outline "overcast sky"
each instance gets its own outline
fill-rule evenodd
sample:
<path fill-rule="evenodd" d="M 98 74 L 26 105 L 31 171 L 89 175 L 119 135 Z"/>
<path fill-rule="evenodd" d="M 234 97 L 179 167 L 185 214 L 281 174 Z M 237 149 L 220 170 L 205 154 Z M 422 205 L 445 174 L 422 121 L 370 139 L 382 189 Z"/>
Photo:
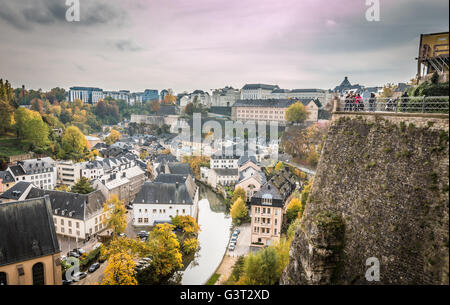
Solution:
<path fill-rule="evenodd" d="M 390 82 L 405 82 L 415 76 L 419 37 L 421 33 L 449 31 L 449 2 L 445 0 L 380 0 L 380 22 L 368 22 L 365 17 L 367 7 L 364 0 L 121 0 L 80 0 L 80 22 L 67 22 L 65 0 L 0 0 L 0 78 L 9 79 L 16 88 L 24 84 L 27 88 L 47 90 L 54 87 L 91 86 L 109 90 L 127 89 L 133 91 L 172 88 L 177 92 L 218 88 L 228 85 L 240 88 L 246 83 L 260 83 L 277 84 L 283 88 L 334 88 L 348 75 L 350 82 L 368 86 L 381 85 Z"/>

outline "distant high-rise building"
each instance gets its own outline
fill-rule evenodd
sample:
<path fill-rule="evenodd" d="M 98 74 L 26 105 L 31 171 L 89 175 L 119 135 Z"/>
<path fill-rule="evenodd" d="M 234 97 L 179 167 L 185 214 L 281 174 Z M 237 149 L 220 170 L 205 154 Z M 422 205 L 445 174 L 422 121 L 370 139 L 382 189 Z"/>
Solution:
<path fill-rule="evenodd" d="M 146 89 L 143 94 L 142 97 L 142 101 L 144 102 L 156 100 L 159 100 L 159 95 L 158 90 L 152 89 Z"/>
<path fill-rule="evenodd" d="M 99 88 L 91 87 L 71 87 L 69 90 L 69 101 L 73 102 L 77 99 L 81 100 L 83 103 L 92 104 L 96 104 L 99 100 L 103 99 L 103 90 Z"/>

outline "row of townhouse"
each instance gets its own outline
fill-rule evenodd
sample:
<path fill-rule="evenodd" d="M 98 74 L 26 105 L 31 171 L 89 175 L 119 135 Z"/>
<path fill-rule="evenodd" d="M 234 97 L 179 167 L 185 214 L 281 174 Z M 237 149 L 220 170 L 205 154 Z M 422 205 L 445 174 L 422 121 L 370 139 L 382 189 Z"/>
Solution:
<path fill-rule="evenodd" d="M 57 177 L 56 162 L 52 158 L 48 157 L 32 159 L 27 160 L 19 161 L 14 165 L 9 166 L 7 169 L 8 174 L 1 174 L 7 177 L 7 181 L 14 180 L 15 184 L 20 181 L 29 182 L 33 183 L 35 186 L 44 189 L 54 189 L 57 183 Z M 14 184 L 12 182 L 8 182 L 10 183 L 8 188 Z"/>
<path fill-rule="evenodd" d="M 38 188 L 32 183 L 22 181 L 17 183 L 11 188 L 0 196 L 3 203 L 0 205 L 34 199 L 48 196 L 51 208 L 55 230 L 58 236 L 70 237 L 82 240 L 99 233 L 107 228 L 103 222 L 106 217 L 106 213 L 103 208 L 107 198 L 102 191 L 96 190 L 88 194 L 82 194 L 52 190 L 46 190 Z"/>

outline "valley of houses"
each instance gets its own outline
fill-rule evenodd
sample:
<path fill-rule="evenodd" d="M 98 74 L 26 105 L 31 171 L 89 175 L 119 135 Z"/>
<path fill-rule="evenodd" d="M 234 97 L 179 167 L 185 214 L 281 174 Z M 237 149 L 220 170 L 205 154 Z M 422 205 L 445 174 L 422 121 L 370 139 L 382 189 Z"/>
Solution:
<path fill-rule="evenodd" d="M 265 139 L 255 139 L 256 146 L 245 153 L 236 152 L 236 147 L 244 141 L 238 137 L 227 137 L 213 141 L 195 141 L 179 132 L 190 125 L 186 119 L 180 118 L 180 108 L 189 101 L 198 101 L 212 107 L 210 113 L 214 118 L 220 118 L 221 107 L 230 110 L 227 115 L 233 120 L 276 120 L 285 125 L 284 113 L 291 104 L 298 101 L 302 102 L 310 112 L 308 122 L 318 122 L 325 111 L 322 104 L 326 103 L 330 92 L 321 90 L 283 90 L 275 86 L 257 84 L 244 86 L 240 91 L 229 87 L 214 91 L 213 98 L 209 99 L 207 93 L 198 91 L 180 97 L 176 105 L 162 105 L 156 114 L 150 116 L 132 115 L 131 120 L 119 123 L 120 127 L 128 127 L 134 123 L 144 125 L 169 125 L 171 134 L 153 135 L 135 135 L 123 138 L 111 145 L 107 145 L 99 137 L 86 136 L 92 147 L 101 154 L 91 161 L 79 162 L 56 160 L 46 157 L 16 161 L 0 172 L 0 284 L 61 284 L 61 257 L 67 253 L 62 253 L 61 241 L 73 237 L 77 242 L 112 234 L 102 222 L 105 218 L 104 203 L 114 194 L 132 209 L 132 221 L 128 225 L 137 228 L 149 228 L 157 224 L 171 221 L 171 217 L 178 215 L 198 216 L 199 188 L 189 164 L 181 162 L 184 156 L 199 154 L 210 157 L 210 167 L 200 167 L 199 181 L 224 194 L 225 187 L 245 189 L 251 220 L 251 246 L 258 247 L 269 245 L 280 238 L 282 224 L 288 198 L 297 187 L 296 180 L 287 168 L 278 172 L 268 180 L 261 168 L 274 162 L 270 157 L 273 153 L 278 152 L 278 140 L 266 144 Z M 70 88 L 69 99 L 78 98 L 93 104 L 102 91 L 86 88 Z M 88 178 L 94 191 L 88 194 L 80 194 L 57 190 L 61 185 L 70 188 L 82 177 Z M 138 156 L 143 149 L 150 153 L 144 162 Z M 122 92 L 122 98 L 129 99 L 128 92 Z"/>

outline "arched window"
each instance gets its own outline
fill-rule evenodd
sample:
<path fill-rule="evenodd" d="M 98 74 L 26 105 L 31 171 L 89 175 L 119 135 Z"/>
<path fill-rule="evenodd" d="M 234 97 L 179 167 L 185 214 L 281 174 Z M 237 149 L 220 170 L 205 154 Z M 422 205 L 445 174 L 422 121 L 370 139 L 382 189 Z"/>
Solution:
<path fill-rule="evenodd" d="M 32 268 L 33 284 L 34 285 L 45 285 L 44 268 L 44 267 L 43 263 L 39 262 L 39 263 L 34 264 Z"/>
<path fill-rule="evenodd" d="M 7 274 L 4 272 L 0 272 L 0 286 L 3 285 L 7 285 Z"/>

